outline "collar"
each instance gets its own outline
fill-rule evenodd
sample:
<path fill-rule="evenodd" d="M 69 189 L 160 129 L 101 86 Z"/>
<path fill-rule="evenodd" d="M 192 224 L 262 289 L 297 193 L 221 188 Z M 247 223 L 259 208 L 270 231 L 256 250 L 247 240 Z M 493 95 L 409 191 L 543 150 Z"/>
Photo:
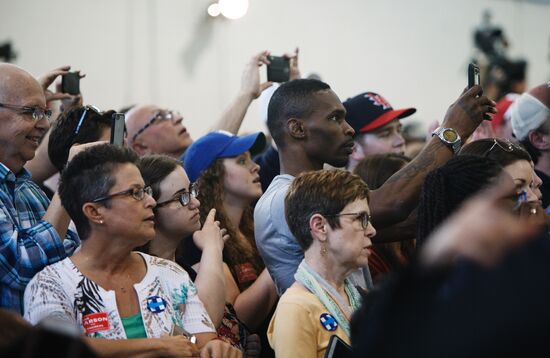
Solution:
<path fill-rule="evenodd" d="M 0 183 L 7 182 L 15 182 L 20 179 L 30 179 L 31 175 L 29 171 L 24 168 L 16 175 L 7 167 L 2 163 L 0 163 Z"/>

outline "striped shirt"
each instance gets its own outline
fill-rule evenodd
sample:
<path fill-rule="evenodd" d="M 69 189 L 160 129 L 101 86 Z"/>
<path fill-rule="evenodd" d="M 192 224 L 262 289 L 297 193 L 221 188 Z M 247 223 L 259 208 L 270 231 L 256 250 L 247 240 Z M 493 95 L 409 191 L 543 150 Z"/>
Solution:
<path fill-rule="evenodd" d="M 48 222 L 42 219 L 49 205 L 49 200 L 40 188 L 30 180 L 30 173 L 23 168 L 17 176 L 0 162 L 0 307 L 6 309 L 13 310 L 23 314 L 23 296 L 25 288 L 32 278 L 46 266 L 59 261 L 71 254 L 79 246 L 80 242 L 77 234 L 71 231 L 67 232 L 66 239 L 62 242 L 53 226 Z"/>

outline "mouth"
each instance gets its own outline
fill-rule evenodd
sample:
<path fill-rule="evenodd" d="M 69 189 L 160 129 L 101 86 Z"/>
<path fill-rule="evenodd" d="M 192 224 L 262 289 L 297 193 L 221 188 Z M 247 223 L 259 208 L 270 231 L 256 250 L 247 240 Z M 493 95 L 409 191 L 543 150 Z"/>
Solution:
<path fill-rule="evenodd" d="M 261 181 L 259 176 L 257 177 L 253 180 L 253 183 L 260 183 L 261 185 Z"/>
<path fill-rule="evenodd" d="M 146 220 L 143 221 L 149 221 L 154 223 L 154 214 L 151 215 L 144 219 Z"/>
<path fill-rule="evenodd" d="M 183 127 L 178 134 L 178 135 L 182 135 L 187 134 L 187 131 L 186 127 Z"/>
<path fill-rule="evenodd" d="M 192 215 L 190 219 L 194 221 L 198 221 L 200 219 L 200 215 L 198 214 L 200 214 L 198 210 L 196 210 L 193 215 Z"/>
<path fill-rule="evenodd" d="M 32 142 L 37 146 L 40 144 L 40 141 L 42 137 L 40 136 L 32 136 L 28 135 L 30 136 L 26 136 L 26 139 Z"/>

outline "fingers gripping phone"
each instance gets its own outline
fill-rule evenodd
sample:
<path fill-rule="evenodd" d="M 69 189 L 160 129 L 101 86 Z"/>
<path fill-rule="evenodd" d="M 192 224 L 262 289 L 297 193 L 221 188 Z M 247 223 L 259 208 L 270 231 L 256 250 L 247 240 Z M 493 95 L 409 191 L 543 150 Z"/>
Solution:
<path fill-rule="evenodd" d="M 267 67 L 267 80 L 271 82 L 280 82 L 278 83 L 287 82 L 290 78 L 290 63 L 289 59 L 285 57 L 273 56 L 267 56 L 270 63 Z"/>
<path fill-rule="evenodd" d="M 80 78 L 79 74 L 76 72 L 71 72 L 62 76 L 62 81 L 61 85 L 63 93 L 67 93 L 72 95 L 76 95 L 80 94 L 80 90 L 79 86 Z"/>
<path fill-rule="evenodd" d="M 111 136 L 110 143 L 119 146 L 123 146 L 124 144 L 125 121 L 125 113 L 114 113 L 112 117 L 111 132 Z"/>
<path fill-rule="evenodd" d="M 470 88 L 474 86 L 475 85 L 480 85 L 480 72 L 479 68 L 476 64 L 470 63 L 468 67 L 468 88 Z"/>

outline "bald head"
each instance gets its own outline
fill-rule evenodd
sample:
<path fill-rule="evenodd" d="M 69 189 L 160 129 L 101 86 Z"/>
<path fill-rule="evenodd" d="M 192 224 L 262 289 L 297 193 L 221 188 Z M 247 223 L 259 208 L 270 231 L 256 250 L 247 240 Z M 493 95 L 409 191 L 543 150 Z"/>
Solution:
<path fill-rule="evenodd" d="M 541 102 L 547 107 L 550 108 L 550 82 L 546 83 L 533 88 L 529 92 L 532 96 L 536 98 Z"/>
<path fill-rule="evenodd" d="M 34 113 L 37 108 L 45 109 L 46 101 L 43 89 L 35 78 L 23 69 L 10 64 L 0 64 L 0 101 L 3 105 L 0 109 L 0 161 L 13 172 L 17 173 L 22 169 L 26 162 L 33 158 L 40 142 L 49 127 L 48 119 L 44 116 L 35 119 Z"/>
<path fill-rule="evenodd" d="M 132 143 L 132 139 L 139 130 L 145 126 L 145 125 L 151 118 L 156 112 L 160 110 L 158 106 L 150 104 L 142 104 L 135 106 L 130 110 L 126 113 L 126 126 L 128 138 L 128 142 L 131 147 Z"/>
<path fill-rule="evenodd" d="M 179 158 L 192 141 L 186 128 L 182 123 L 183 118 L 179 113 L 164 109 L 156 105 L 149 104 L 145 105 L 135 105 L 126 115 L 126 124 L 128 145 L 140 155 L 155 154 L 164 154 Z"/>
<path fill-rule="evenodd" d="M 29 101 L 35 102 L 38 101 L 38 103 L 31 103 L 34 105 L 46 106 L 46 102 L 43 90 L 38 82 L 31 74 L 19 67 L 12 64 L 4 63 L 0 63 L 0 102 L 19 105 L 30 105 Z"/>

